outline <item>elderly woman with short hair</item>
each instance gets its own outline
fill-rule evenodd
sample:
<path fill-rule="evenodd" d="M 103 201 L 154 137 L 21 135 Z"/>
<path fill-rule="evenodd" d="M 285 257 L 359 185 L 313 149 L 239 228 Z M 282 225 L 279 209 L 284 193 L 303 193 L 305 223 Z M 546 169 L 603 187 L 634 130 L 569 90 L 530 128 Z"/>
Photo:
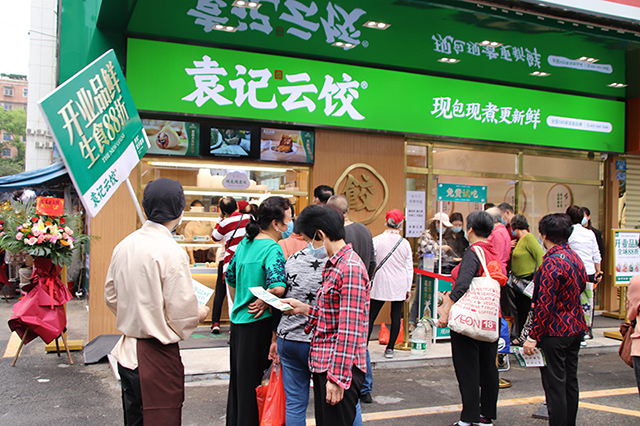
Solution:
<path fill-rule="evenodd" d="M 524 353 L 528 355 L 534 354 L 536 346 L 543 350 L 547 365 L 540 368 L 543 387 L 545 391 L 550 426 L 570 426 L 576 424 L 579 395 L 577 371 L 580 345 L 587 327 L 580 303 L 580 294 L 585 288 L 587 281 L 587 274 L 581 259 L 570 247 L 568 241 L 573 229 L 571 220 L 567 214 L 550 214 L 543 217 L 539 224 L 539 231 L 544 245 L 548 250 L 539 269 L 534 278 L 535 285 L 532 329 L 523 346 Z"/>

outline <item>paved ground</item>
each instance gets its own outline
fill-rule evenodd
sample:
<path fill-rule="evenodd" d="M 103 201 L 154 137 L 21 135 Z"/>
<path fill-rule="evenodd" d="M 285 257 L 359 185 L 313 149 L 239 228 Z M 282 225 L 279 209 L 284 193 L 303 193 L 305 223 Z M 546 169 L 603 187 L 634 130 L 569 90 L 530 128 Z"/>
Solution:
<path fill-rule="evenodd" d="M 38 340 L 27 345 L 15 368 L 10 368 L 11 358 L 0 359 L 0 425 L 122 425 L 119 383 L 113 378 L 108 364 L 84 365 L 81 352 L 73 352 L 74 366 L 68 366 L 64 357 L 44 353 L 44 344 Z M 458 419 L 460 399 L 454 373 L 449 362 L 442 365 L 424 367 L 374 370 L 374 403 L 363 407 L 365 423 L 372 425 L 400 425 L 441 426 L 450 424 Z M 578 425 L 640 425 L 640 402 L 632 370 L 620 361 L 616 353 L 592 350 L 581 355 L 580 367 L 581 406 Z M 531 415 L 544 399 L 538 369 L 526 369 L 512 366 L 511 370 L 501 375 L 514 383 L 512 388 L 501 391 L 497 425 L 546 425 L 545 421 L 532 419 Z M 183 425 L 224 425 L 227 387 L 226 375 L 221 373 L 202 380 L 191 381 L 187 383 Z M 86 339 L 86 310 L 83 301 L 75 300 L 69 305 L 69 339 Z M 0 300 L 0 323 L 5 324 L 11 314 L 10 305 Z M 10 336 L 8 327 L 0 325 L 0 348 L 3 353 Z M 313 412 L 308 410 L 308 423 L 313 425 Z M 212 359 L 211 362 L 225 362 Z"/>

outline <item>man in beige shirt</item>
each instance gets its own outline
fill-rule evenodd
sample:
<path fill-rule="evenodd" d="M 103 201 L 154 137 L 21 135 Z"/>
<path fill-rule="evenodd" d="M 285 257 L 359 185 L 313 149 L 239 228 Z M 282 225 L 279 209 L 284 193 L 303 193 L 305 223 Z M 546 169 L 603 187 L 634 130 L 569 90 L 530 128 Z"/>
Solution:
<path fill-rule="evenodd" d="M 128 236 L 114 249 L 105 284 L 105 300 L 107 305 L 116 315 L 116 328 L 124 334 L 112 352 L 118 361 L 118 368 L 121 380 L 126 426 L 146 424 L 163 425 L 180 425 L 182 404 L 184 400 L 184 368 L 180 356 L 178 342 L 188 338 L 208 312 L 208 308 L 198 305 L 190 275 L 188 254 L 172 239 L 171 231 L 180 223 L 185 205 L 185 199 L 182 186 L 178 181 L 162 178 L 148 183 L 143 194 L 142 204 L 148 219 L 141 228 Z"/>

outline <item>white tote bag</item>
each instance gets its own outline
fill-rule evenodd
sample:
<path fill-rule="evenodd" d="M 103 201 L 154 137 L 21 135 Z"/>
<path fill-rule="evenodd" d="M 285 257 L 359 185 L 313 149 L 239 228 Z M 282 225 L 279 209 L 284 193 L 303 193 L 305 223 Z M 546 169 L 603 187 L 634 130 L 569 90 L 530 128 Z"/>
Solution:
<path fill-rule="evenodd" d="M 488 275 L 484 251 L 475 245 L 473 248 L 481 263 L 481 274 L 484 270 L 486 276 L 474 277 L 467 292 L 452 306 L 449 316 L 448 327 L 455 332 L 481 341 L 492 342 L 496 341 L 499 336 L 500 284 Z"/>

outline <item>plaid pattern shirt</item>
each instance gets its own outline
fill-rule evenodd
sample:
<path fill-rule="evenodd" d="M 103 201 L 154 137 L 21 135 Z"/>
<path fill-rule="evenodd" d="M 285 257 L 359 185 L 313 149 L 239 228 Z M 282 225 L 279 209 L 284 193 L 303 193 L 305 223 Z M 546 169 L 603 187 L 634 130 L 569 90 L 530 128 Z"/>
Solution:
<path fill-rule="evenodd" d="M 311 344 L 309 359 L 310 370 L 315 373 L 327 372 L 327 378 L 346 390 L 350 388 L 352 377 L 352 369 L 354 365 L 362 371 L 366 373 L 366 353 L 370 299 L 370 284 L 366 268 L 349 243 L 328 260 L 324 268 L 322 286 L 318 289 L 317 306 L 310 306 L 308 323 L 304 332 L 314 332 Z"/>

